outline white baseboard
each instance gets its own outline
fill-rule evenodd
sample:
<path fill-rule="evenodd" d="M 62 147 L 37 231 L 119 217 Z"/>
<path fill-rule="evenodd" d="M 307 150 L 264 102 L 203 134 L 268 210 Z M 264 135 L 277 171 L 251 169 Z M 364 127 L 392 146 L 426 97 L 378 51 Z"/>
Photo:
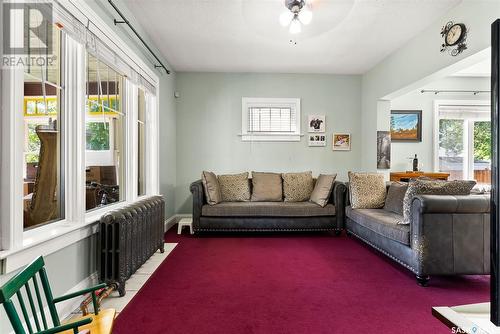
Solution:
<path fill-rule="evenodd" d="M 178 223 L 180 219 L 184 218 L 188 218 L 192 217 L 192 214 L 176 214 L 165 220 L 165 231 L 168 231 L 170 228 Z"/>
<path fill-rule="evenodd" d="M 80 296 L 82 297 L 77 297 L 72 299 L 61 302 L 57 304 L 57 308 L 60 319 L 62 320 L 66 318 L 74 311 L 79 308 L 80 304 L 84 301 L 85 296 Z M 99 282 L 99 277 L 98 272 L 95 272 L 80 282 L 75 286 L 66 292 L 64 295 L 88 288 L 97 285 Z"/>

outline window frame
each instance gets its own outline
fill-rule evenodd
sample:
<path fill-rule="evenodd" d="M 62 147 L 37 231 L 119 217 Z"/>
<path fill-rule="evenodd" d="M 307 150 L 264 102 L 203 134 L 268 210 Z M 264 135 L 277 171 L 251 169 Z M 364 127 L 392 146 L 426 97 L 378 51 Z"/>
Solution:
<path fill-rule="evenodd" d="M 86 48 L 66 34 L 62 34 L 62 82 L 70 82 L 61 98 L 61 109 L 75 111 L 65 115 L 63 119 L 65 130 L 64 161 L 65 219 L 24 231 L 23 224 L 18 223 L 23 221 L 23 184 L 24 172 L 23 168 L 25 136 L 24 131 L 24 113 L 1 113 L 1 155 L 0 185 L 7 196 L 1 196 L 0 205 L 0 275 L 13 271 L 28 263 L 36 256 L 49 254 L 90 236 L 97 232 L 97 222 L 104 213 L 126 205 L 138 199 L 137 192 L 132 192 L 132 185 L 137 183 L 132 170 L 135 163 L 132 159 L 136 134 L 133 130 L 137 124 L 127 117 L 125 127 L 124 169 L 127 186 L 124 195 L 124 200 L 89 212 L 85 212 L 85 109 Z M 86 3 L 78 3 L 79 9 L 70 1 L 62 0 L 61 5 L 78 19 L 84 17 L 100 27 L 105 38 L 112 39 L 133 62 L 133 67 L 146 73 L 151 79 L 157 95 L 160 91 L 159 77 L 107 24 Z M 24 71 L 21 67 L 0 70 L 1 96 L 1 105 L 3 110 L 24 110 Z M 145 197 L 159 194 L 158 141 L 158 122 L 152 121 L 147 123 L 150 128 L 146 155 L 155 159 L 148 160 L 146 172 L 147 181 Z M 132 92 L 136 85 L 125 79 L 122 99 L 124 112 L 130 107 L 128 96 L 133 96 Z M 149 93 L 152 98 L 146 113 L 158 121 L 159 97 Z"/>
<path fill-rule="evenodd" d="M 449 105 L 462 106 L 481 106 L 490 107 L 491 103 L 487 100 L 434 100 L 434 113 L 433 136 L 433 169 L 435 172 L 439 172 L 439 123 L 440 117 L 439 112 L 442 105 L 451 106 Z M 473 143 L 473 130 L 474 132 L 473 123 L 476 121 L 491 121 L 491 117 L 486 117 L 482 118 L 478 118 L 473 120 L 468 118 L 455 118 L 458 119 L 463 119 L 464 123 L 464 136 L 463 140 L 464 144 L 464 155 L 468 159 L 464 162 L 463 179 L 473 179 L 474 175 L 474 166 L 473 168 L 474 160 Z"/>
<path fill-rule="evenodd" d="M 296 142 L 300 141 L 303 135 L 301 132 L 301 98 L 266 98 L 244 97 L 242 99 L 242 118 L 241 137 L 242 141 L 258 141 L 281 142 Z M 266 108 L 285 107 L 289 107 L 293 110 L 295 110 L 296 116 L 296 128 L 295 132 L 272 132 L 252 133 L 248 132 L 248 128 L 249 108 Z"/>

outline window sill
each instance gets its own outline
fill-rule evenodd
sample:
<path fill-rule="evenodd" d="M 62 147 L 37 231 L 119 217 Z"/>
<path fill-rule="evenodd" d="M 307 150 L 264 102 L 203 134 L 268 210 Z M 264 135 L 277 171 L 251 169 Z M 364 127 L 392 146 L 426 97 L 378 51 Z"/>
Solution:
<path fill-rule="evenodd" d="M 7 274 L 28 264 L 39 255 L 48 255 L 97 233 L 98 227 L 97 223 L 102 215 L 109 211 L 117 209 L 124 206 L 129 203 L 124 201 L 91 212 L 86 214 L 84 222 L 72 222 L 65 220 L 56 222 L 24 232 L 23 244 L 20 248 L 0 251 L 0 262 L 1 260 L 0 274 Z"/>
<path fill-rule="evenodd" d="M 304 135 L 302 134 L 285 135 L 281 134 L 240 134 L 239 136 L 241 137 L 242 141 L 255 142 L 274 142 L 272 141 L 279 142 L 299 142 Z"/>

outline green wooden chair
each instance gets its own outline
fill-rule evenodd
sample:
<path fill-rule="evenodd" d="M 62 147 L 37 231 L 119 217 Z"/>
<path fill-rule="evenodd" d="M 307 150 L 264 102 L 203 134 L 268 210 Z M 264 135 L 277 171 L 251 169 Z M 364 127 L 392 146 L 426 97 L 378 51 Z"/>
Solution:
<path fill-rule="evenodd" d="M 42 256 L 40 256 L 23 270 L 8 281 L 0 289 L 0 302 L 4 307 L 7 315 L 16 334 L 47 334 L 60 333 L 64 332 L 77 334 L 80 330 L 87 329 L 86 332 L 89 333 L 105 332 L 101 329 L 95 330 L 94 324 L 88 325 L 97 319 L 99 323 L 99 310 L 95 291 L 106 287 L 106 284 L 102 284 L 57 298 L 53 297 L 44 265 L 44 261 Z M 66 324 L 61 324 L 56 307 L 57 303 L 79 296 L 83 295 L 91 292 L 95 314 Z M 50 314 L 51 323 L 47 321 L 48 316 L 45 314 L 43 296 L 45 297 L 46 306 Z M 112 310 L 111 314 L 106 314 L 112 318 L 107 320 L 107 322 L 111 321 L 111 327 L 115 312 Z M 15 306 L 15 296 L 17 297 L 18 307 Z M 25 323 L 21 320 L 20 313 L 21 313 Z"/>

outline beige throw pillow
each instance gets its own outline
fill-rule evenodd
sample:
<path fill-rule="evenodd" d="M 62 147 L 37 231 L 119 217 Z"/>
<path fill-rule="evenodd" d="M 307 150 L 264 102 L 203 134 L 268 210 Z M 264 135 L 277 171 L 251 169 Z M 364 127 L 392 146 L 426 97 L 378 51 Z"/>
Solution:
<path fill-rule="evenodd" d="M 373 173 L 362 173 L 348 172 L 349 180 L 349 190 L 351 206 L 354 209 L 373 209 L 382 208 L 384 205 L 386 194 L 386 187 L 383 174 Z"/>
<path fill-rule="evenodd" d="M 320 174 L 316 181 L 315 185 L 310 197 L 309 201 L 317 204 L 322 207 L 325 207 L 328 202 L 332 192 L 334 184 L 337 174 L 328 175 Z"/>
<path fill-rule="evenodd" d="M 294 173 L 286 173 L 282 174 L 283 180 L 283 191 L 286 202 L 301 202 L 309 200 L 314 187 L 314 183 L 311 170 L 310 172 Z"/>
<path fill-rule="evenodd" d="M 202 181 L 207 202 L 210 205 L 214 205 L 220 203 L 222 199 L 219 183 L 216 175 L 212 172 L 202 171 Z"/>
<path fill-rule="evenodd" d="M 222 201 L 225 202 L 233 202 L 250 201 L 250 187 L 248 177 L 248 172 L 245 173 L 229 175 L 219 175 L 218 179 L 221 191 Z"/>
<path fill-rule="evenodd" d="M 283 194 L 282 193 L 282 181 L 281 174 L 275 173 L 252 172 L 252 190 L 251 201 L 282 201 Z"/>

